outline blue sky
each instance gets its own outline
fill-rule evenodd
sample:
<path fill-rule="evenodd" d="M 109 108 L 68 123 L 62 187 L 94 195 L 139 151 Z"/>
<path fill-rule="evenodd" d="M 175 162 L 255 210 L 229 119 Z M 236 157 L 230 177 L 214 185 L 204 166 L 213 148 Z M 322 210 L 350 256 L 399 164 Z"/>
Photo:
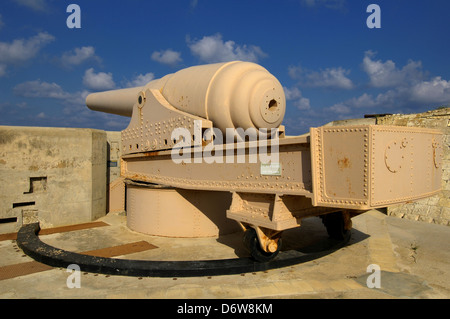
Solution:
<path fill-rule="evenodd" d="M 71 127 L 86 127 L 119 131 L 127 127 L 129 118 L 95 112 L 85 107 L 85 96 L 91 92 L 141 85 L 151 80 L 193 65 L 234 60 L 252 61 L 262 65 L 278 78 L 285 89 L 287 99 L 287 110 L 284 122 L 288 134 L 302 134 L 309 129 L 337 119 L 358 118 L 375 113 L 410 113 L 427 111 L 450 103 L 450 0 L 389 0 L 261 0 L 257 1 L 213 0 L 120 1 L 116 0 L 2 0 L 0 6 L 0 125 Z M 72 3 L 78 4 L 81 10 L 81 28 L 68 29 L 66 7 Z M 380 7 L 381 28 L 368 28 L 366 21 L 370 14 L 365 10 L 372 2 Z"/>

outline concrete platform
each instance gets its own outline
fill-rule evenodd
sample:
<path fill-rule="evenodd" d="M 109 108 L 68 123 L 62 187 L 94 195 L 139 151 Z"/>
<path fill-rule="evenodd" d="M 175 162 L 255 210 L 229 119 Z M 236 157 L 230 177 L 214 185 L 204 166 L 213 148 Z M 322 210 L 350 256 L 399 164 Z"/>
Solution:
<path fill-rule="evenodd" d="M 13 237 L 1 237 L 0 245 L 0 299 L 41 298 L 69 299 L 74 298 L 89 299 L 108 298 L 195 299 L 290 298 L 351 298 L 433 298 L 446 299 L 450 297 L 450 252 L 448 245 L 450 238 L 450 227 L 412 221 L 387 216 L 377 211 L 371 211 L 353 218 L 352 238 L 346 247 L 317 259 L 293 266 L 265 271 L 234 275 L 174 278 L 130 277 L 88 273 L 81 271 L 79 281 L 80 288 L 68 288 L 75 283 L 75 273 L 64 268 L 54 268 L 35 262 L 21 251 Z M 75 252 L 82 252 L 116 258 L 150 260 L 202 260 L 243 257 L 248 256 L 241 243 L 243 234 L 237 233 L 217 238 L 168 238 L 145 235 L 129 230 L 126 226 L 126 217 L 122 214 L 110 213 L 93 224 L 75 229 L 58 229 L 53 232 L 42 230 L 40 236 L 42 241 L 55 247 Z M 320 250 L 320 243 L 327 239 L 327 234 L 319 218 L 305 219 L 302 227 L 284 232 L 284 250 L 297 249 L 305 251 Z M 369 288 L 366 281 L 375 274 L 366 270 L 371 263 L 379 266 L 380 288 Z"/>

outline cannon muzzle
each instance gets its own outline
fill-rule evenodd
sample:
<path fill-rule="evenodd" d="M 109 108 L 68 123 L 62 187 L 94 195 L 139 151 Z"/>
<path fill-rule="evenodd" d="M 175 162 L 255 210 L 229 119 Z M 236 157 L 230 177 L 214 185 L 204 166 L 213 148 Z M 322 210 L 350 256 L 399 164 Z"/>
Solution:
<path fill-rule="evenodd" d="M 86 99 L 86 104 L 91 110 L 120 115 L 130 117 L 132 116 L 133 106 L 136 102 L 138 95 L 142 91 L 142 87 L 135 87 L 133 88 L 121 89 L 95 93 L 90 94 Z"/>

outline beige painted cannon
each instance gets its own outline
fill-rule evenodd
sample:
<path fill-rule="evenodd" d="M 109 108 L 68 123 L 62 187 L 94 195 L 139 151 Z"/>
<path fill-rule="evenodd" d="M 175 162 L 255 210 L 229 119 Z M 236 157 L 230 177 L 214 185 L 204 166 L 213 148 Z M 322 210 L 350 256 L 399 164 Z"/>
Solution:
<path fill-rule="evenodd" d="M 283 88 L 277 79 L 264 68 L 254 63 L 236 61 L 232 62 L 204 65 L 188 68 L 152 81 L 143 87 L 139 87 L 91 94 L 86 99 L 87 106 L 93 110 L 132 117 L 134 104 L 138 101 L 144 105 L 148 91 L 151 96 L 152 89 L 160 92 L 157 98 L 161 97 L 164 102 L 158 101 L 170 109 L 175 109 L 177 114 L 184 117 L 184 113 L 211 121 L 215 126 L 224 132 L 228 128 L 241 128 L 245 130 L 249 128 L 275 128 L 279 127 L 284 117 L 286 104 Z M 155 114 L 153 118 L 160 118 L 167 121 L 173 118 L 174 114 L 162 114 L 168 118 Z M 155 113 L 161 113 L 159 109 Z"/>
<path fill-rule="evenodd" d="M 130 124 L 122 133 L 121 175 L 127 180 L 127 210 L 128 226 L 137 231 L 157 235 L 181 237 L 213 236 L 235 230 L 229 220 L 235 220 L 245 230 L 244 243 L 255 259 L 265 261 L 274 258 L 280 249 L 281 231 L 299 226 L 304 217 L 321 216 L 329 234 L 340 239 L 351 227 L 351 217 L 369 210 L 432 196 L 441 190 L 442 135 L 439 131 L 419 128 L 367 125 L 311 128 L 309 133 L 298 136 L 286 136 L 282 123 L 286 107 L 285 96 L 280 82 L 264 68 L 254 63 L 235 61 L 226 63 L 196 66 L 178 71 L 141 87 L 90 94 L 85 102 L 93 110 L 131 116 Z"/>

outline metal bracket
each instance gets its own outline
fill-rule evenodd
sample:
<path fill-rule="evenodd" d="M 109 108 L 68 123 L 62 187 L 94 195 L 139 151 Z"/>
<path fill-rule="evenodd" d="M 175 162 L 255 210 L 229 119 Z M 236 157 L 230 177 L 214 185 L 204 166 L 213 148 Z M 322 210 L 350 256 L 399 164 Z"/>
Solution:
<path fill-rule="evenodd" d="M 256 231 L 256 232 L 260 246 L 265 252 L 272 253 L 276 252 L 278 248 L 278 243 L 282 232 L 256 226 L 252 226 Z"/>
<path fill-rule="evenodd" d="M 176 128 L 181 128 L 189 131 L 190 140 L 186 142 L 193 146 L 196 141 L 193 140 L 194 136 L 198 136 L 203 137 L 203 130 L 209 128 L 213 127 L 212 122 L 203 118 L 176 109 L 168 103 L 159 90 L 151 89 L 140 92 L 133 107 L 133 114 L 128 127 L 122 131 L 122 155 L 134 153 L 172 149 L 179 141 L 172 139 L 172 133 Z"/>

